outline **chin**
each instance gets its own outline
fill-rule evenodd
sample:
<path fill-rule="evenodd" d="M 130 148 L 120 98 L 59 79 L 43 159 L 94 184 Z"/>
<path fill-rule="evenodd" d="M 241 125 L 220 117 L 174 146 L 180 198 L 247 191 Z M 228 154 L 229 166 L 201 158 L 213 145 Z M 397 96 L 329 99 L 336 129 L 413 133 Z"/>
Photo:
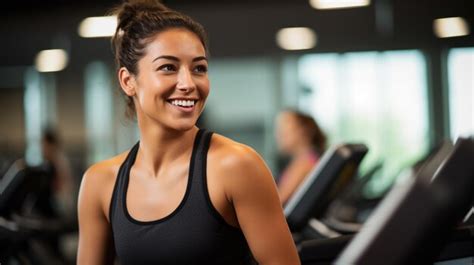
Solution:
<path fill-rule="evenodd" d="M 168 127 L 176 131 L 187 131 L 195 127 L 196 121 L 194 120 L 189 120 L 179 121 L 175 120 L 168 124 Z"/>

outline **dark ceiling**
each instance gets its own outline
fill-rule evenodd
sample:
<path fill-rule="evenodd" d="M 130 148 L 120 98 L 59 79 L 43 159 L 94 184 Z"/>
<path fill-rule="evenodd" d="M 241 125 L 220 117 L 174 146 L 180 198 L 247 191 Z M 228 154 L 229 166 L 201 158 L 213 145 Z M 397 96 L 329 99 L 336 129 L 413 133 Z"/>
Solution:
<path fill-rule="evenodd" d="M 462 16 L 468 21 L 472 33 L 474 26 L 473 0 L 373 0 L 371 6 L 362 8 L 320 11 L 310 7 L 307 0 L 255 0 L 251 1 L 233 0 L 166 0 L 164 3 L 193 17 L 204 25 L 210 34 L 211 54 L 216 57 L 229 56 L 255 56 L 278 55 L 290 53 L 279 49 L 275 43 L 275 33 L 280 27 L 295 26 L 305 26 L 313 28 L 318 34 L 319 43 L 311 52 L 335 52 L 357 50 L 376 50 L 413 48 L 426 49 L 459 46 L 474 46 L 474 35 L 449 39 L 438 39 L 433 35 L 432 22 L 435 18 L 454 16 Z M 0 66 L 20 66 L 31 65 L 35 54 L 42 49 L 55 48 L 64 48 L 69 50 L 73 61 L 80 67 L 81 62 L 95 59 L 110 60 L 111 56 L 108 39 L 82 39 L 77 34 L 77 26 L 84 17 L 102 15 L 119 1 L 105 0 L 95 1 L 89 0 L 77 1 L 55 0 L 24 0 L 9 2 L 13 5 L 1 16 L 0 31 L 2 40 L 0 44 Z"/>

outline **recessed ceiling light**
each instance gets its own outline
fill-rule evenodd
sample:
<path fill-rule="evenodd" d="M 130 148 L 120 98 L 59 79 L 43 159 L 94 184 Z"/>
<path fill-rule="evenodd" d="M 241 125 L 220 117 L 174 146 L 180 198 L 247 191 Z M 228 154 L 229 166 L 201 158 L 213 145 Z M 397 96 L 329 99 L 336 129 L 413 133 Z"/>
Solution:
<path fill-rule="evenodd" d="M 84 19 L 80 24 L 78 30 L 79 35 L 84 38 L 105 37 L 109 37 L 114 35 L 117 25 L 117 16 L 106 16 L 104 17 L 89 17 Z"/>
<path fill-rule="evenodd" d="M 279 47 L 286 50 L 297 50 L 310 49 L 316 46 L 317 38 L 316 33 L 312 29 L 304 27 L 292 27 L 288 28 L 284 28 L 279 30 L 276 35 L 276 41 Z"/>
<path fill-rule="evenodd" d="M 68 55 L 66 51 L 61 49 L 50 49 L 48 50 L 44 50 L 39 52 L 36 57 L 35 64 L 37 71 L 42 72 L 51 72 L 60 71 L 64 69 L 67 65 L 68 61 Z"/>
<path fill-rule="evenodd" d="M 439 38 L 445 38 L 461 36 L 469 35 L 469 27 L 466 21 L 461 17 L 450 17 L 446 18 L 435 19 L 433 23 L 433 28 L 435 35 Z"/>
<path fill-rule="evenodd" d="M 312 7 L 316 9 L 335 9 L 346 8 L 361 7 L 370 5 L 370 0 L 310 0 L 309 2 Z"/>

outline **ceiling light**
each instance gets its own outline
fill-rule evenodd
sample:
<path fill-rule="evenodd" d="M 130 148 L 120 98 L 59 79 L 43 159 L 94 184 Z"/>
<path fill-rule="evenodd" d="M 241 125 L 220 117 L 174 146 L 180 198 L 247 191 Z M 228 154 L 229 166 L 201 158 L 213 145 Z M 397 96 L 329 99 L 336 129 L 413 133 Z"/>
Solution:
<path fill-rule="evenodd" d="M 279 47 L 286 50 L 299 50 L 308 49 L 312 48 L 316 46 L 317 38 L 316 33 L 312 29 L 304 27 L 292 27 L 290 28 L 284 28 L 279 30 L 276 35 L 276 41 Z"/>
<path fill-rule="evenodd" d="M 68 56 L 66 51 L 61 49 L 51 49 L 49 50 L 44 50 L 39 52 L 36 57 L 35 64 L 37 71 L 42 72 L 51 72 L 60 71 L 64 69 L 67 65 L 68 61 Z"/>
<path fill-rule="evenodd" d="M 433 23 L 433 28 L 435 35 L 439 38 L 445 38 L 461 36 L 469 35 L 469 27 L 465 19 L 461 17 L 451 17 L 445 18 L 435 19 Z"/>
<path fill-rule="evenodd" d="M 117 16 L 106 16 L 104 17 L 89 17 L 84 19 L 80 24 L 78 30 L 79 35 L 84 38 L 105 37 L 109 37 L 114 35 L 117 25 Z"/>
<path fill-rule="evenodd" d="M 318 9 L 334 9 L 347 8 L 360 7 L 367 6 L 370 4 L 370 0 L 309 0 L 310 4 L 313 8 Z"/>

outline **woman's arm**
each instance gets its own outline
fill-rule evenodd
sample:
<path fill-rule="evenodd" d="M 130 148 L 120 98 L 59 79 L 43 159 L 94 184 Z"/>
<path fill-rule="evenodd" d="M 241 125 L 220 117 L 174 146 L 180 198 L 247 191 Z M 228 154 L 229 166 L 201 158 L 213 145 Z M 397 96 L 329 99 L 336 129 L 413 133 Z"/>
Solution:
<path fill-rule="evenodd" d="M 110 184 L 105 183 L 107 178 L 107 172 L 99 165 L 95 165 L 88 170 L 84 175 L 81 184 L 78 201 L 79 235 L 79 242 L 77 260 L 77 265 L 113 264 L 114 256 L 111 228 L 104 211 L 102 200 L 107 189 Z"/>
<path fill-rule="evenodd" d="M 260 156 L 254 151 L 247 147 L 243 146 L 237 149 L 237 155 L 232 155 L 233 159 L 228 160 L 228 168 L 227 172 L 228 180 L 227 191 L 236 213 L 237 219 L 252 252 L 259 264 L 266 265 L 272 264 L 291 265 L 300 264 L 296 248 L 287 224 L 277 192 L 274 180 L 269 170 Z"/>

